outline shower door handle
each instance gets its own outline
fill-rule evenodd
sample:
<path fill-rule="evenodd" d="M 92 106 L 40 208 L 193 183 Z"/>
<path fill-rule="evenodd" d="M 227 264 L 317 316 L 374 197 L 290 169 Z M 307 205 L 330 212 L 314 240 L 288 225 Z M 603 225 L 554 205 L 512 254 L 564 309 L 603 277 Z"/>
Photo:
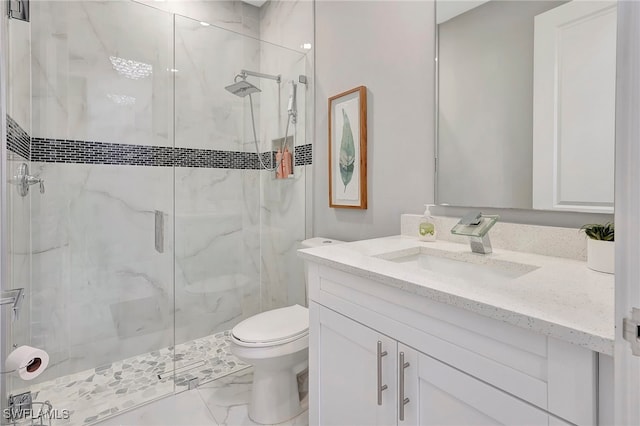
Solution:
<path fill-rule="evenodd" d="M 155 210 L 155 250 L 159 253 L 164 253 L 164 215 L 162 211 Z"/>

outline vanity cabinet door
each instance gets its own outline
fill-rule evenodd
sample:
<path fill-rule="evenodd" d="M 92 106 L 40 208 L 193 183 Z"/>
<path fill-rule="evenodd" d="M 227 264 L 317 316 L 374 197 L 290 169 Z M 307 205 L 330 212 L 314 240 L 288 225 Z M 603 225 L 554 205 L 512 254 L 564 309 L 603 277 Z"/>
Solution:
<path fill-rule="evenodd" d="M 310 365 L 310 370 L 315 379 L 312 385 L 318 392 L 317 424 L 325 426 L 336 425 L 389 425 L 396 424 L 397 386 L 397 345 L 396 341 L 352 320 L 317 304 L 319 323 L 317 335 L 319 342 L 311 348 L 317 352 L 310 358 L 317 360 L 317 366 Z M 381 391 L 381 404 L 378 404 L 379 385 L 387 386 L 385 390 Z M 382 353 L 387 352 L 383 357 L 377 353 L 380 345 Z M 380 359 L 380 381 L 378 377 L 378 359 Z M 315 423 L 316 414 L 312 413 L 312 423 Z"/>
<path fill-rule="evenodd" d="M 534 425 L 565 424 L 567 423 L 552 423 L 548 413 L 445 364 L 421 353 L 416 354 L 417 365 L 413 379 L 416 383 L 411 385 L 414 389 L 416 401 L 415 405 L 410 401 L 406 408 L 411 407 L 415 412 L 411 414 L 415 420 L 408 424 L 429 426 L 462 425 L 470 426 L 483 425 Z"/>

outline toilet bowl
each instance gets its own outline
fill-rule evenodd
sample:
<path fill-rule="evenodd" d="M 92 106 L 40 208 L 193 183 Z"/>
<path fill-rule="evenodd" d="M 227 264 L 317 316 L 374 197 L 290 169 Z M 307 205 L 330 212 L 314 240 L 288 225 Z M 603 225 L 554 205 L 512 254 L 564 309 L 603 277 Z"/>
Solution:
<path fill-rule="evenodd" d="M 304 410 L 299 399 L 297 374 L 307 368 L 308 356 L 308 310 L 304 307 L 295 305 L 261 313 L 242 322 L 233 328 L 231 338 L 231 351 L 237 358 L 254 366 L 252 394 L 249 409 L 249 416 L 253 421 L 264 424 L 280 423 L 296 416 Z"/>
<path fill-rule="evenodd" d="M 253 366 L 254 370 L 251 400 L 249 406 L 249 417 L 255 422 L 263 424 L 275 424 L 283 422 L 299 415 L 305 408 L 300 401 L 297 376 L 308 367 L 308 336 L 309 318 L 308 309 L 299 305 L 266 311 L 246 319 L 233 328 L 231 334 L 231 352 L 241 360 Z M 302 247 L 307 248 L 341 242 L 324 238 L 313 238 L 302 242 Z"/>

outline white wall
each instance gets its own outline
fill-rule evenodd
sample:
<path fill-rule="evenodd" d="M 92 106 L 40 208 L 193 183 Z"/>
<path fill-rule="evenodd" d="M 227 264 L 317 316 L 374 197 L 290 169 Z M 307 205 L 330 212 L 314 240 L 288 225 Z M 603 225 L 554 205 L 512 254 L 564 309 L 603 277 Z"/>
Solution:
<path fill-rule="evenodd" d="M 400 213 L 421 211 L 421 204 L 433 201 L 434 167 L 434 6 L 432 1 L 408 2 L 382 1 L 344 1 L 338 2 L 317 0 L 316 5 L 316 117 L 314 148 L 314 235 L 353 240 L 400 233 Z M 327 99 L 331 96 L 360 85 L 368 86 L 368 149 L 367 164 L 368 210 L 334 209 L 328 207 L 328 157 L 327 152 L 328 126 Z"/>

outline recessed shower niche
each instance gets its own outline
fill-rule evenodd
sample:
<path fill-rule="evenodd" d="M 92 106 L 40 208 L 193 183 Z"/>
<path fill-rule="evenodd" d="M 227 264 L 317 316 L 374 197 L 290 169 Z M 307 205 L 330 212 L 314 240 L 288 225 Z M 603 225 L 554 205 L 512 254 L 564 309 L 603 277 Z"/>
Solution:
<path fill-rule="evenodd" d="M 295 177 L 293 164 L 294 164 L 294 136 L 287 136 L 286 139 L 283 137 L 272 140 L 272 148 L 273 156 L 272 161 L 276 168 L 272 175 L 277 179 L 292 179 Z"/>

